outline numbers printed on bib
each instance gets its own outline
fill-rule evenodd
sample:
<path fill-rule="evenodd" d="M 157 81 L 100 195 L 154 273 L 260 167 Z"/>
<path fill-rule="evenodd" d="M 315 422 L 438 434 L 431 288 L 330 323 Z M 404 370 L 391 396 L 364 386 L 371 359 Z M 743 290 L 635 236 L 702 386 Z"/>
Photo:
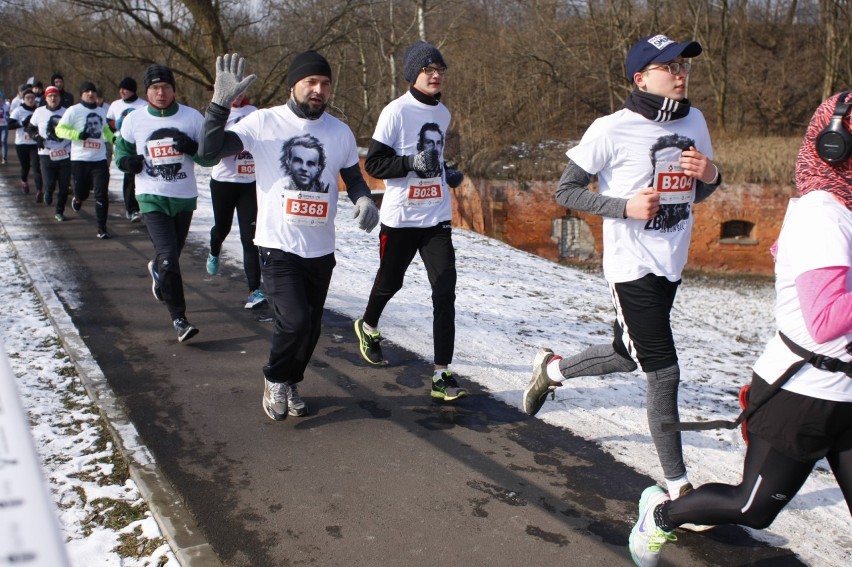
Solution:
<path fill-rule="evenodd" d="M 326 193 L 304 192 L 296 191 L 285 191 L 283 196 L 284 208 L 285 222 L 289 224 L 312 226 L 318 226 L 327 224 L 329 209 L 329 195 Z"/>
<path fill-rule="evenodd" d="M 654 187 L 660 194 L 660 204 L 673 204 L 688 203 L 692 201 L 692 193 L 695 182 L 693 178 L 685 174 L 678 162 L 665 161 L 661 161 L 656 163 L 654 175 Z"/>
<path fill-rule="evenodd" d="M 49 151 L 49 156 L 52 161 L 59 161 L 65 159 L 69 157 L 69 152 L 67 148 L 62 148 L 58 149 L 53 149 Z"/>
<path fill-rule="evenodd" d="M 102 146 L 102 141 L 96 140 L 88 139 L 83 141 L 83 147 L 86 149 L 99 150 Z"/>
<path fill-rule="evenodd" d="M 146 145 L 153 165 L 157 166 L 162 165 L 167 165 L 180 163 L 184 160 L 184 155 L 173 147 L 174 142 L 172 138 L 165 138 L 158 140 L 149 140 Z"/>
<path fill-rule="evenodd" d="M 425 207 L 434 206 L 442 202 L 443 198 L 443 185 L 441 176 L 423 179 L 413 178 L 408 178 L 407 199 L 407 205 L 415 207 Z"/>

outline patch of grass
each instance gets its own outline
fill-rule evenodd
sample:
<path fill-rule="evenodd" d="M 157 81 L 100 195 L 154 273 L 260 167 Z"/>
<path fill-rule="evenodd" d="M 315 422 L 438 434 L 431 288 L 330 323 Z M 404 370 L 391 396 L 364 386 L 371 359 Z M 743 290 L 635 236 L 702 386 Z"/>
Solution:
<path fill-rule="evenodd" d="M 156 538 L 150 539 L 143 536 L 141 528 L 137 526 L 132 533 L 124 533 L 119 535 L 119 545 L 112 550 L 122 557 L 139 559 L 143 557 L 148 557 L 157 549 L 166 543 L 165 538 Z M 162 557 L 158 563 L 159 567 L 163 565 L 168 561 L 168 557 Z"/>
<path fill-rule="evenodd" d="M 95 525 L 104 527 L 111 530 L 119 530 L 125 527 L 130 523 L 144 519 L 147 511 L 147 506 L 143 503 L 136 505 L 127 502 L 123 500 L 119 500 L 107 498 L 99 498 L 91 502 L 92 511 L 85 523 L 90 526 Z"/>

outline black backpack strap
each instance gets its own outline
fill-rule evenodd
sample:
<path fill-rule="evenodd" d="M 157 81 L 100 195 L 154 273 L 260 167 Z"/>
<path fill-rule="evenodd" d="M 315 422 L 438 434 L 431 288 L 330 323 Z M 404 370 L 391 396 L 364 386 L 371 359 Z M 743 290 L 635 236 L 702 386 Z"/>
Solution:
<path fill-rule="evenodd" d="M 840 359 L 818 354 L 808 350 L 794 342 L 782 332 L 778 330 L 778 335 L 791 352 L 802 358 L 808 363 L 818 369 L 833 372 L 842 372 L 852 379 L 852 362 L 841 361 Z"/>
<path fill-rule="evenodd" d="M 789 367 L 775 382 L 771 384 L 769 389 L 765 391 L 761 399 L 749 399 L 748 407 L 733 421 L 720 420 L 703 422 L 691 422 L 663 423 L 661 426 L 662 431 L 666 432 L 675 431 L 694 431 L 718 429 L 734 429 L 750 417 L 765 403 L 780 390 L 785 383 L 803 366 L 808 362 L 804 360 L 800 360 Z"/>
<path fill-rule="evenodd" d="M 735 421 L 718 420 L 703 422 L 692 422 L 662 423 L 661 428 L 663 432 L 678 431 L 694 431 L 718 429 L 734 429 L 746 420 L 778 391 L 802 367 L 806 364 L 810 364 L 818 369 L 833 372 L 842 372 L 852 379 L 852 362 L 846 362 L 835 358 L 817 354 L 802 347 L 794 342 L 779 330 L 778 335 L 790 351 L 802 359 L 789 367 L 764 393 L 763 399 L 755 400 L 749 400 L 748 408 L 742 412 Z"/>

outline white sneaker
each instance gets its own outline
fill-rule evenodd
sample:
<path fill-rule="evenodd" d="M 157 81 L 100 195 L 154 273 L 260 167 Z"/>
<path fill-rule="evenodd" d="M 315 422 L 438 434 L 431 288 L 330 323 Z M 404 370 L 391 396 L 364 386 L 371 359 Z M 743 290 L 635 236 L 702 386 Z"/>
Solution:
<path fill-rule="evenodd" d="M 654 518 L 654 510 L 661 504 L 669 500 L 667 493 L 660 486 L 654 485 L 644 490 L 641 496 L 639 504 L 639 517 L 629 536 L 629 546 L 632 558 L 638 567 L 655 567 L 658 563 L 663 545 L 670 541 L 676 541 L 677 537 L 670 532 L 665 532 L 656 525 Z"/>
<path fill-rule="evenodd" d="M 288 389 L 288 385 L 284 383 L 271 382 L 264 377 L 264 390 L 262 404 L 265 413 L 272 419 L 277 421 L 286 419 L 288 412 L 288 398 L 287 393 Z"/>

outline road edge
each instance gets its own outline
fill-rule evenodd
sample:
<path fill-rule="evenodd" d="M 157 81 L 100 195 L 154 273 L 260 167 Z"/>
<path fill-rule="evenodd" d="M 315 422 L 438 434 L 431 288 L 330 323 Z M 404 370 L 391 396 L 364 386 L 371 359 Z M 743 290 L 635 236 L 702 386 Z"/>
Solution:
<path fill-rule="evenodd" d="M 198 527 L 193 517 L 157 464 L 153 456 L 141 440 L 135 427 L 127 416 L 123 406 L 110 387 L 103 373 L 76 328 L 69 313 L 37 266 L 33 272 L 14 235 L 0 219 L 0 224 L 9 239 L 12 248 L 70 358 L 90 399 L 96 405 L 106 424 L 115 443 L 127 463 L 130 476 L 135 483 L 181 567 L 219 567 L 223 565 Z"/>

